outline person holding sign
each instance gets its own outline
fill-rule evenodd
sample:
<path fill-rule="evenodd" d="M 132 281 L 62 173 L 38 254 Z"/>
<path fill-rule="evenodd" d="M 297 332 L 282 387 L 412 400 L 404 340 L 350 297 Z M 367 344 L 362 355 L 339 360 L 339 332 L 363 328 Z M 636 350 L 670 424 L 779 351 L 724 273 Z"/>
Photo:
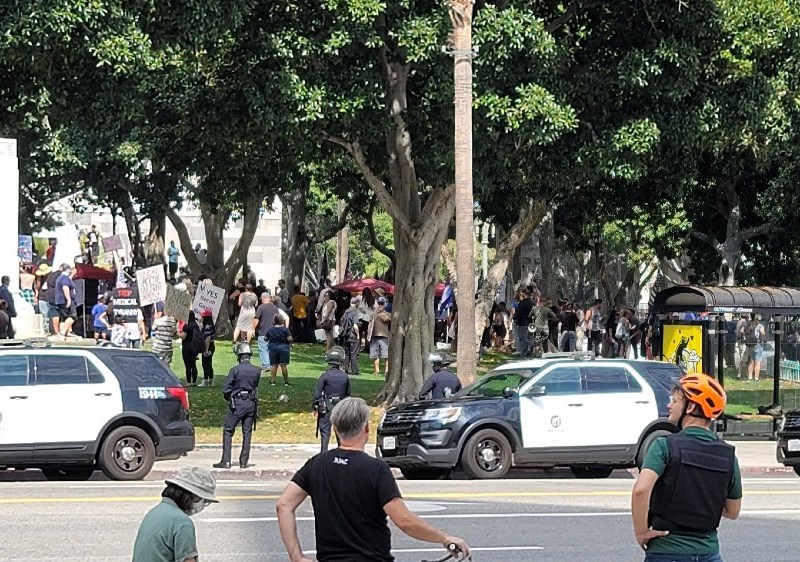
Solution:
<path fill-rule="evenodd" d="M 204 339 L 202 335 L 202 330 L 196 319 L 194 311 L 189 312 L 188 319 L 181 330 L 178 334 L 182 341 L 182 357 L 185 367 L 187 386 L 191 387 L 196 386 L 198 377 L 197 360 L 198 354 L 204 351 Z"/>
<path fill-rule="evenodd" d="M 201 313 L 202 322 L 201 331 L 203 336 L 205 348 L 203 352 L 201 361 L 203 370 L 203 381 L 197 386 L 213 386 L 213 378 L 214 374 L 213 365 L 213 357 L 215 350 L 215 346 L 214 342 L 216 331 L 214 323 L 212 310 L 208 309 L 204 309 Z"/>

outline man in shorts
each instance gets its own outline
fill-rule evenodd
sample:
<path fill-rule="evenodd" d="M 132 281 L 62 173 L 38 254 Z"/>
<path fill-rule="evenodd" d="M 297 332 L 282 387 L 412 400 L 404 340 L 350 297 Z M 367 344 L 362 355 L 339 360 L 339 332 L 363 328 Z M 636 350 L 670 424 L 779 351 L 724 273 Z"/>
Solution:
<path fill-rule="evenodd" d="M 374 375 L 380 375 L 380 359 L 384 359 L 384 370 L 385 376 L 388 376 L 388 352 L 390 329 L 391 314 L 385 310 L 387 302 L 385 297 L 379 297 L 376 301 L 376 307 L 369 330 L 370 340 L 370 356 L 374 362 Z"/>
<path fill-rule="evenodd" d="M 463 539 L 446 534 L 410 511 L 402 498 L 390 468 L 384 461 L 372 457 L 363 451 L 371 435 L 369 424 L 370 410 L 363 399 L 350 397 L 342 400 L 332 410 L 331 419 L 341 447 L 314 456 L 297 472 L 287 486 L 277 504 L 277 513 L 281 537 L 292 562 L 312 562 L 303 553 L 297 534 L 296 511 L 307 497 L 311 497 L 315 518 L 316 558 L 321 562 L 332 560 L 345 560 L 352 562 L 392 561 L 391 538 L 387 517 L 404 533 L 418 540 L 450 546 L 454 545 L 462 557 L 469 557 L 469 547 Z"/>

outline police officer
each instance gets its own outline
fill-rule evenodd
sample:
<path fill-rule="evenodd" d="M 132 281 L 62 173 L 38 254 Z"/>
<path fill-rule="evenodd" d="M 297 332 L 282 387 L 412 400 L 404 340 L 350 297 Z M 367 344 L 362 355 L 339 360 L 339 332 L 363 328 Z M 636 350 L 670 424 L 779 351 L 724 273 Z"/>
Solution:
<path fill-rule="evenodd" d="M 231 452 L 233 435 L 238 424 L 242 423 L 243 443 L 239 460 L 240 468 L 248 468 L 252 432 L 255 427 L 258 410 L 258 387 L 260 380 L 261 369 L 250 363 L 252 352 L 248 343 L 241 342 L 236 344 L 234 351 L 239 361 L 238 365 L 231 369 L 222 388 L 224 398 L 228 401 L 230 410 L 225 417 L 223 429 L 223 449 L 221 462 L 214 464 L 214 468 L 231 468 Z"/>
<path fill-rule="evenodd" d="M 435 353 L 428 356 L 434 372 L 424 383 L 419 395 L 419 400 L 424 400 L 430 393 L 431 399 L 438 399 L 447 398 L 459 391 L 462 387 L 460 381 L 454 373 L 446 368 L 453 363 L 453 357 L 446 353 Z"/>
<path fill-rule="evenodd" d="M 317 419 L 317 426 L 321 439 L 321 452 L 327 451 L 331 432 L 330 412 L 339 401 L 351 395 L 350 381 L 347 374 L 341 369 L 346 357 L 346 351 L 341 346 L 334 346 L 326 354 L 326 360 L 329 368 L 320 376 L 314 391 L 314 414 Z"/>

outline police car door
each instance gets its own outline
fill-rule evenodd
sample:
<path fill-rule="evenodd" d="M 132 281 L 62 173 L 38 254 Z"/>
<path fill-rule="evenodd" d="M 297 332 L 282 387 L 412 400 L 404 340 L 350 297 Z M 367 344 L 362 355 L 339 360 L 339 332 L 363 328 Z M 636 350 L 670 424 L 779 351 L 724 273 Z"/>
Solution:
<path fill-rule="evenodd" d="M 31 399 L 41 415 L 37 424 L 36 449 L 47 449 L 50 443 L 55 447 L 66 442 L 75 443 L 87 443 L 95 441 L 104 425 L 112 418 L 122 412 L 121 390 L 115 377 L 107 372 L 103 374 L 93 362 L 82 353 L 61 350 L 50 352 L 42 351 L 35 356 L 36 372 L 36 387 Z"/>
<path fill-rule="evenodd" d="M 582 403 L 581 388 L 581 376 L 579 367 L 569 365 L 546 368 L 520 391 L 520 418 L 523 448 L 530 449 L 553 447 L 568 447 L 581 444 L 581 421 L 580 413 Z"/>
<path fill-rule="evenodd" d="M 637 443 L 645 427 L 659 416 L 654 392 L 646 382 L 630 366 L 623 364 L 604 364 L 597 362 L 580 368 L 583 379 L 583 414 L 592 421 L 592 431 L 587 431 L 583 437 L 584 444 L 588 446 L 599 445 L 629 445 Z"/>
<path fill-rule="evenodd" d="M 31 364 L 27 354 L 9 351 L 0 356 L 0 465 L 5 463 L 30 461 L 32 455 L 34 439 L 33 428 L 33 423 L 35 419 L 35 412 L 31 405 L 29 394 L 29 382 L 31 371 Z"/>

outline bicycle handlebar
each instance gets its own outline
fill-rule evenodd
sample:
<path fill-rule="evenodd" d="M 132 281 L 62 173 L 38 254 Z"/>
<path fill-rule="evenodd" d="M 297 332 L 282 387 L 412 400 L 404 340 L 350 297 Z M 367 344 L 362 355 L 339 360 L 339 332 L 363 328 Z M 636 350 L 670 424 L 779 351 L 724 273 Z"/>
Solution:
<path fill-rule="evenodd" d="M 452 543 L 447 546 L 448 554 L 443 557 L 433 560 L 424 559 L 422 562 L 445 562 L 452 559 L 458 559 L 457 555 L 461 553 L 461 551 L 456 544 Z M 471 557 L 468 559 L 471 560 Z"/>

